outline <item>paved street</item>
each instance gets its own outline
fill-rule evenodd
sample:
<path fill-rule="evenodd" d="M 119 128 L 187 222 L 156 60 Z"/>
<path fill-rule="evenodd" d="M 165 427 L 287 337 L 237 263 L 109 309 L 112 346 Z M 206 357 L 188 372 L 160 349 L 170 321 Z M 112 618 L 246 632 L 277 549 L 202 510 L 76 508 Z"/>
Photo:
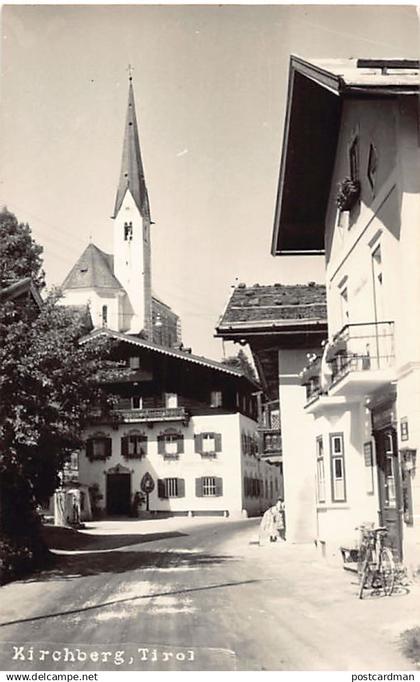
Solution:
<path fill-rule="evenodd" d="M 276 543 L 262 548 L 257 545 L 258 519 L 238 521 L 181 518 L 154 521 L 92 522 L 78 541 L 80 549 L 61 553 L 56 567 L 33 578 L 0 588 L 0 610 L 1 670 L 79 669 L 179 670 L 322 670 L 335 669 L 408 670 L 412 667 L 399 650 L 399 634 L 403 629 L 420 625 L 420 600 L 418 586 L 408 594 L 358 601 L 353 574 L 326 565 L 315 557 L 313 548 Z"/>

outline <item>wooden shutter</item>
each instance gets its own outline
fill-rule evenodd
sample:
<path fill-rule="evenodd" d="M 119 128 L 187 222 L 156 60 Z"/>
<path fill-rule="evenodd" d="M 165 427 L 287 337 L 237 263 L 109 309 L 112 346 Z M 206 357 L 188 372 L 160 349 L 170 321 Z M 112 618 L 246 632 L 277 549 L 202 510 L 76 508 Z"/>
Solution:
<path fill-rule="evenodd" d="M 117 409 L 126 410 L 132 409 L 131 408 L 131 399 L 129 398 L 120 398 L 117 405 Z"/>
<path fill-rule="evenodd" d="M 165 437 L 163 436 L 159 436 L 157 437 L 158 449 L 158 454 L 164 455 L 165 453 Z"/>
<path fill-rule="evenodd" d="M 179 434 L 177 440 L 177 452 L 178 454 L 182 454 L 184 451 L 184 438 L 182 434 Z"/>
<path fill-rule="evenodd" d="M 142 434 L 140 437 L 141 445 L 141 454 L 147 455 L 147 450 L 148 440 L 147 435 Z"/>
<path fill-rule="evenodd" d="M 165 480 L 159 479 L 158 478 L 157 484 L 158 492 L 158 496 L 160 499 L 164 499 L 167 497 L 166 492 Z"/>
<path fill-rule="evenodd" d="M 178 478 L 177 481 L 177 496 L 178 498 L 185 497 L 185 480 L 183 479 Z"/>
<path fill-rule="evenodd" d="M 122 437 L 121 438 L 121 454 L 123 457 L 127 457 L 128 455 L 128 437 L 126 436 Z"/>
<path fill-rule="evenodd" d="M 87 458 L 91 459 L 93 456 L 93 438 L 92 440 L 91 438 L 87 440 L 86 445 L 86 454 Z"/>
<path fill-rule="evenodd" d="M 223 494 L 223 479 L 221 478 L 215 478 L 215 495 L 218 496 L 222 496 Z"/>
<path fill-rule="evenodd" d="M 195 479 L 196 497 L 203 497 L 203 479 L 201 478 L 197 478 Z"/>
<path fill-rule="evenodd" d="M 195 452 L 201 454 L 203 449 L 203 447 L 202 442 L 203 444 L 202 434 L 195 434 L 194 438 L 195 448 Z"/>
<path fill-rule="evenodd" d="M 214 435 L 215 447 L 215 451 L 217 452 L 221 452 L 222 448 L 222 435 L 218 433 L 215 433 Z"/>
<path fill-rule="evenodd" d="M 107 458 L 111 457 L 112 453 L 112 439 L 110 438 L 105 438 L 105 454 L 106 458 Z"/>

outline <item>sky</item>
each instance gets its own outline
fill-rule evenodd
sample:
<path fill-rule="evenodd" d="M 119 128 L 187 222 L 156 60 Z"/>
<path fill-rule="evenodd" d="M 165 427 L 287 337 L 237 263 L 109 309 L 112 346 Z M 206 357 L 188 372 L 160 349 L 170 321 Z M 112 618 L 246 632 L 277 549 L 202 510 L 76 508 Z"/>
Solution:
<path fill-rule="evenodd" d="M 3 6 L 1 55 L 1 148 L 0 203 L 32 227 L 34 238 L 43 246 L 48 285 L 60 284 L 90 240 L 109 253 L 112 249 L 112 214 L 119 175 L 128 87 L 128 64 L 132 65 L 141 147 L 152 213 L 152 289 L 181 316 L 184 344 L 193 347 L 193 352 L 219 359 L 223 352 L 221 340 L 214 339 L 214 329 L 236 282 L 251 284 L 324 282 L 323 257 L 271 257 L 270 252 L 286 101 L 289 56 L 293 53 L 306 57 L 419 57 L 418 23 L 415 6 L 213 5 L 30 5 Z M 238 351 L 229 344 L 225 350 L 229 355 Z"/>

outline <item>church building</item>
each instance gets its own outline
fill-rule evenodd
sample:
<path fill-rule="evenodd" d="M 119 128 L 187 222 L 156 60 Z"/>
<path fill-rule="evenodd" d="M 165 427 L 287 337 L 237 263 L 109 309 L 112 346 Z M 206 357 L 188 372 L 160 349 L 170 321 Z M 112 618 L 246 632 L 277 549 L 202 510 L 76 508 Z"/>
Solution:
<path fill-rule="evenodd" d="M 89 305 L 94 328 L 81 343 L 94 343 L 105 335 L 114 341 L 113 358 L 126 367 L 125 376 L 103 387 L 117 399 L 111 416 L 92 406 L 92 419 L 84 434 L 85 445 L 78 454 L 79 483 L 89 489 L 92 512 L 98 516 L 155 515 L 214 515 L 234 517 L 259 514 L 275 502 L 280 492 L 280 475 L 278 466 L 261 460 L 257 448 L 257 405 L 255 396 L 259 386 L 236 368 L 193 354 L 181 344 L 179 317 L 152 293 L 150 228 L 152 224 L 139 140 L 132 81 L 130 77 L 121 169 L 114 210 L 114 253 L 110 256 L 91 242 L 63 282 L 64 302 L 72 306 Z"/>
<path fill-rule="evenodd" d="M 88 245 L 63 282 L 62 287 L 65 305 L 89 305 L 92 321 L 95 328 L 106 327 L 114 331 L 135 334 L 164 346 L 175 347 L 181 344 L 180 322 L 178 316 L 152 292 L 151 255 L 151 219 L 149 202 L 141 154 L 132 79 L 130 74 L 127 112 L 125 126 L 121 167 L 113 216 L 113 254 L 106 253 L 93 243 Z"/>

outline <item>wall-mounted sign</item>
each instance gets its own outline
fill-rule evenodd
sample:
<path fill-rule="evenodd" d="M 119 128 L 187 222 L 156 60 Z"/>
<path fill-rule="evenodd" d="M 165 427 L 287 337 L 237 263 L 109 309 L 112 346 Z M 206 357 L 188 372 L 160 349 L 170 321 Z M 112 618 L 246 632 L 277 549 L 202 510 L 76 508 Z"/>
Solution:
<path fill-rule="evenodd" d="M 374 491 L 374 471 L 373 464 L 374 466 L 373 457 L 373 446 L 371 441 L 364 443 L 363 449 L 365 469 L 366 492 L 371 495 Z"/>
<path fill-rule="evenodd" d="M 400 433 L 401 441 L 405 441 L 409 439 L 409 436 L 408 421 L 407 417 L 405 417 L 400 419 Z"/>

